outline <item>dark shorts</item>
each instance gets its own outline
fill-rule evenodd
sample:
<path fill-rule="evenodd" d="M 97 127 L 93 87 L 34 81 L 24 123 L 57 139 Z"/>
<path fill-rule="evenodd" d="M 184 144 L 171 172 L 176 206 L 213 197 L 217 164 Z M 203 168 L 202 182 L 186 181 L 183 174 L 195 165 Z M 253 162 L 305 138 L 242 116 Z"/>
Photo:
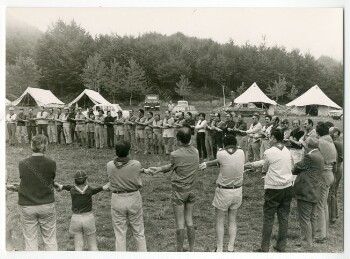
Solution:
<path fill-rule="evenodd" d="M 196 198 L 194 193 L 191 191 L 180 192 L 178 191 L 173 190 L 172 192 L 172 196 L 171 200 L 173 205 L 179 205 L 181 206 L 185 204 L 186 203 L 194 203 Z"/>

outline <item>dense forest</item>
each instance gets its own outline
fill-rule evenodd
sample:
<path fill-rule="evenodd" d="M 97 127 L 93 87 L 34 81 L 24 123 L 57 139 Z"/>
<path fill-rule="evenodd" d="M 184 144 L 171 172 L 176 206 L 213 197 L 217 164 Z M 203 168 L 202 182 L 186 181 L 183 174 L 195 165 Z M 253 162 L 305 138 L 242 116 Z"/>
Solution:
<path fill-rule="evenodd" d="M 303 54 L 297 49 L 288 51 L 282 46 L 267 46 L 263 39 L 259 46 L 249 44 L 241 45 L 235 44 L 234 39 L 224 44 L 220 44 L 210 39 L 201 39 L 178 33 L 168 36 L 153 32 L 135 36 L 122 36 L 115 34 L 91 36 L 86 30 L 73 21 L 68 23 L 58 20 L 43 33 L 35 28 L 17 22 L 7 22 L 6 41 L 6 75 L 7 97 L 12 100 L 18 97 L 28 86 L 49 89 L 63 101 L 69 102 L 86 87 L 98 91 L 112 102 L 140 101 L 146 93 L 160 93 L 162 100 L 171 99 L 208 100 L 221 97 L 223 89 L 228 96 L 233 90 L 236 96 L 241 93 L 254 82 L 273 99 L 284 105 L 316 84 L 335 102 L 343 107 L 343 90 L 344 92 L 343 64 L 325 56 L 316 59 L 310 54 Z"/>

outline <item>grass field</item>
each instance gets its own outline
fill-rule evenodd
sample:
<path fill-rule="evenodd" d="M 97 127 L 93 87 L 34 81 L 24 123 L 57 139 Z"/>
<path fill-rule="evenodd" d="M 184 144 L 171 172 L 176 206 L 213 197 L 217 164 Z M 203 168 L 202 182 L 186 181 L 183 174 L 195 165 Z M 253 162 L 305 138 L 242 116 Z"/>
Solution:
<path fill-rule="evenodd" d="M 142 189 L 145 229 L 148 251 L 157 251 L 168 252 L 175 251 L 175 224 L 170 199 L 170 179 L 169 174 L 154 176 L 142 175 L 143 185 Z M 109 149 L 96 150 L 76 147 L 50 146 L 45 155 L 57 161 L 57 174 L 56 181 L 60 183 L 69 184 L 73 183 L 73 174 L 79 169 L 87 170 L 89 177 L 88 182 L 93 188 L 107 182 L 106 163 L 114 158 L 114 152 Z M 260 175 L 249 173 L 245 175 L 243 189 L 243 202 L 238 214 L 238 230 L 236 242 L 236 252 L 250 252 L 259 247 L 261 237 L 263 214 L 262 208 L 264 200 L 263 180 Z M 215 187 L 214 183 L 218 173 L 218 168 L 212 168 L 202 172 L 195 186 L 197 197 L 194 214 L 194 219 L 196 230 L 196 240 L 195 251 L 204 252 L 212 251 L 215 247 L 216 241 L 215 237 L 214 210 L 211 204 Z M 93 208 L 96 219 L 98 246 L 100 250 L 109 251 L 114 250 L 114 235 L 111 221 L 110 208 L 110 193 L 103 192 L 94 196 Z M 74 250 L 73 238 L 68 231 L 71 214 L 71 201 L 69 192 L 55 193 L 57 216 L 57 234 L 59 250 Z M 330 226 L 330 239 L 324 244 L 315 246 L 314 252 L 343 252 L 343 203 L 341 198 L 340 203 L 340 218 L 336 223 Z M 6 164 L 8 182 L 13 183 L 19 182 L 18 161 L 31 155 L 29 146 L 21 145 L 14 147 L 6 147 Z M 7 206 L 10 212 L 11 222 L 7 227 L 11 226 L 13 230 L 13 239 L 17 250 L 23 250 L 23 240 L 17 206 L 17 193 L 6 192 Z M 293 200 L 289 223 L 287 252 L 303 252 L 296 245 L 299 241 L 299 230 L 295 200 Z M 144 168 L 169 162 L 165 156 L 143 155 L 132 155 L 132 158 L 138 159 Z M 129 240 L 127 250 L 134 250 L 134 244 L 128 232 Z M 275 244 L 277 226 L 275 222 L 272 244 Z M 343 193 L 342 183 L 339 192 Z"/>

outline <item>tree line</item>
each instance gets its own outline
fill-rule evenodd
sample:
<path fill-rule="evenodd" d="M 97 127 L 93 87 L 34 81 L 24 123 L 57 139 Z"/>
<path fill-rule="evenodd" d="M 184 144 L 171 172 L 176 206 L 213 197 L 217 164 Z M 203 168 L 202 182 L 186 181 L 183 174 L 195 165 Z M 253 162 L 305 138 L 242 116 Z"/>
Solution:
<path fill-rule="evenodd" d="M 343 105 L 343 65 L 331 59 L 323 57 L 321 63 L 308 53 L 303 55 L 298 49 L 288 51 L 282 46 L 269 47 L 264 40 L 258 47 L 248 43 L 239 46 L 232 40 L 224 44 L 220 44 L 210 39 L 201 39 L 178 33 L 168 36 L 153 32 L 137 36 L 120 36 L 116 34 L 100 35 L 93 37 L 73 20 L 69 24 L 59 20 L 53 24 L 30 45 L 30 51 L 15 50 L 16 44 L 8 44 L 15 40 L 7 35 L 7 53 L 6 82 L 8 98 L 18 97 L 27 86 L 38 87 L 48 89 L 64 101 L 68 102 L 85 88 L 96 90 L 112 102 L 141 101 L 146 93 L 159 93 L 162 99 L 171 99 L 208 100 L 222 96 L 223 91 L 227 94 L 239 95 L 254 82 L 270 97 L 282 104 L 290 101 L 316 84 L 332 99 L 341 106 Z"/>

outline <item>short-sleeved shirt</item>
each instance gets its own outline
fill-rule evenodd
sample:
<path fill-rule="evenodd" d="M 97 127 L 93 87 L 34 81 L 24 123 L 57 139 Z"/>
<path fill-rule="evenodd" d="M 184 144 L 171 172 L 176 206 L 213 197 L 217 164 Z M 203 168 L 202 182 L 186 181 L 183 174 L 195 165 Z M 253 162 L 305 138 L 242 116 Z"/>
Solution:
<path fill-rule="evenodd" d="M 135 122 L 137 118 L 136 116 L 132 115 L 132 116 L 126 119 L 126 122 Z M 133 130 L 135 129 L 135 125 L 133 124 L 127 124 L 127 129 L 129 130 Z"/>
<path fill-rule="evenodd" d="M 144 123 L 146 119 L 145 115 L 144 117 L 139 118 L 141 117 L 138 117 L 135 121 L 135 122 Z M 144 130 L 145 128 L 145 126 L 143 125 L 136 124 L 136 130 Z"/>
<path fill-rule="evenodd" d="M 157 120 L 153 120 L 153 121 L 152 125 L 154 126 L 158 126 L 162 127 L 163 123 L 163 121 L 161 120 L 155 121 Z M 154 127 L 153 130 L 154 133 L 161 133 L 162 131 L 162 129 L 160 128 Z"/>
<path fill-rule="evenodd" d="M 108 128 L 112 128 L 114 126 L 113 122 L 114 123 L 115 118 L 111 116 L 106 116 L 104 120 L 104 121 Z M 110 124 L 111 123 L 113 124 Z"/>
<path fill-rule="evenodd" d="M 172 172 L 171 179 L 171 184 L 173 189 L 177 191 L 187 191 L 191 190 L 197 178 L 199 165 L 199 159 L 198 150 L 192 146 L 188 145 L 184 145 L 179 147 L 176 151 L 171 152 L 170 156 L 171 168 Z"/>
<path fill-rule="evenodd" d="M 144 122 L 145 123 L 149 124 L 147 125 L 152 125 L 154 120 L 154 117 L 150 117 L 152 118 L 146 118 Z M 152 131 L 152 127 L 148 126 L 145 126 L 145 130 Z"/>
<path fill-rule="evenodd" d="M 22 113 L 18 113 L 16 118 L 17 120 L 17 126 L 25 126 L 25 121 L 23 120 L 26 120 L 26 116 Z"/>

